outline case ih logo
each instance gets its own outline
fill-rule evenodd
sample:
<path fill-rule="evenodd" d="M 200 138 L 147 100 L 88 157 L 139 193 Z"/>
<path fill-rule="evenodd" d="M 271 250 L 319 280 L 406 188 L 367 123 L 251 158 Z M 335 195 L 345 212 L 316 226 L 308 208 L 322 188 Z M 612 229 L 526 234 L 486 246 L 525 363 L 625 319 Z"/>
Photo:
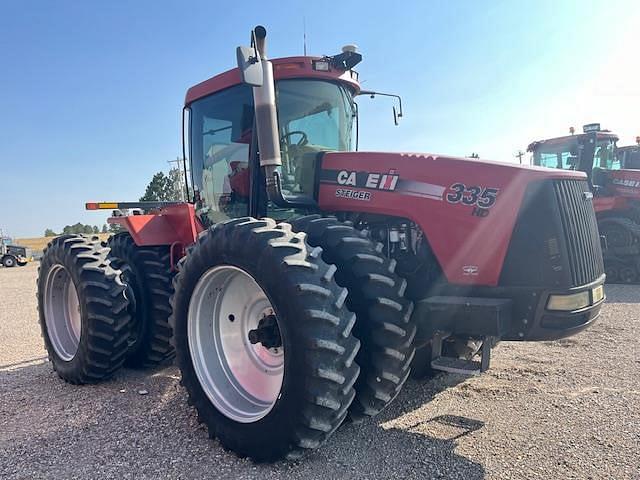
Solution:
<path fill-rule="evenodd" d="M 638 181 L 631 179 L 613 179 L 613 183 L 620 186 L 636 188 L 640 188 L 640 181 Z"/>
<path fill-rule="evenodd" d="M 478 275 L 479 269 L 479 267 L 475 265 L 466 265 L 462 267 L 463 273 L 466 276 L 473 276 Z"/>
<path fill-rule="evenodd" d="M 380 173 L 359 172 L 342 170 L 338 172 L 336 180 L 339 185 L 359 187 L 360 188 L 367 188 L 380 190 L 395 191 L 399 177 L 394 170 L 389 170 L 389 172 L 384 174 Z"/>

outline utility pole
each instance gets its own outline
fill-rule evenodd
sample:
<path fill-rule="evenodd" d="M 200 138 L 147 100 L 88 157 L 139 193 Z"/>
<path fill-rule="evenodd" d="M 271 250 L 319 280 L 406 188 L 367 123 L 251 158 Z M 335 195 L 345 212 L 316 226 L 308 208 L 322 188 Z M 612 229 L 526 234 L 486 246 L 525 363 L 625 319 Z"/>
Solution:
<path fill-rule="evenodd" d="M 525 153 L 520 150 L 516 153 L 515 157 L 516 156 L 519 160 L 519 164 L 522 165 L 522 159 L 525 154 Z"/>

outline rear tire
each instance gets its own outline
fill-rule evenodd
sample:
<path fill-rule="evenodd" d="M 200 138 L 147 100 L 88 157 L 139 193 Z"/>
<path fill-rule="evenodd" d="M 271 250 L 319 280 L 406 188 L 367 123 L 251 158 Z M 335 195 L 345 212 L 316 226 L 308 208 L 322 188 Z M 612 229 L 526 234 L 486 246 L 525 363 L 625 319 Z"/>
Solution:
<path fill-rule="evenodd" d="M 357 395 L 350 409 L 350 417 L 354 422 L 376 415 L 396 397 L 409 376 L 411 362 L 415 352 L 413 341 L 416 333 L 416 326 L 411 318 L 413 303 L 403 297 L 407 282 L 395 274 L 395 261 L 388 259 L 381 251 L 382 245 L 371 241 L 366 234 L 355 229 L 352 225 L 339 221 L 335 218 L 312 215 L 291 220 L 293 231 L 306 232 L 309 245 L 322 247 L 323 259 L 328 263 L 337 265 L 336 283 L 348 289 L 347 305 L 357 318 L 354 334 L 361 342 L 361 348 L 356 360 L 362 371 L 355 386 Z"/>
<path fill-rule="evenodd" d="M 244 218 L 218 224 L 200 235 L 196 244 L 182 261 L 174 281 L 175 293 L 172 298 L 174 338 L 177 362 L 182 374 L 182 382 L 201 422 L 207 426 L 211 438 L 217 437 L 224 447 L 256 461 L 273 461 L 283 457 L 296 458 L 305 450 L 319 447 L 341 424 L 355 395 L 353 386 L 360 370 L 354 359 L 359 347 L 359 341 L 350 334 L 356 318 L 344 305 L 347 291 L 336 284 L 333 278 L 335 267 L 325 264 L 321 258 L 321 249 L 307 246 L 304 234 L 293 234 L 288 224 L 276 225 L 273 220 Z M 246 285 L 253 282 L 252 292 L 260 291 L 273 311 L 282 350 L 281 370 L 275 369 L 281 380 L 267 400 L 247 392 L 242 378 L 235 376 L 233 365 L 244 360 L 252 352 L 265 353 L 266 344 L 250 346 L 244 340 L 237 350 L 229 351 L 224 348 L 225 339 L 238 337 L 238 330 L 247 322 L 258 321 L 245 312 L 256 302 L 247 296 L 244 288 L 229 289 L 236 272 Z M 228 282 L 223 280 L 214 288 L 205 287 L 220 272 L 229 272 Z M 233 304 L 230 299 L 233 294 L 238 295 L 235 315 L 217 306 Z M 257 371 L 253 381 L 270 381 Z M 224 327 L 228 335 L 223 338 L 218 331 Z M 262 404 L 262 410 L 248 410 Z M 229 401 L 233 393 L 238 401 Z"/>
<path fill-rule="evenodd" d="M 127 311 L 128 303 L 124 293 L 125 287 L 120 278 L 120 271 L 112 267 L 108 258 L 109 250 L 97 237 L 86 237 L 78 235 L 68 235 L 55 238 L 46 248 L 40 264 L 37 285 L 37 294 L 40 324 L 46 348 L 54 369 L 63 380 L 73 384 L 95 383 L 111 376 L 123 363 L 127 352 L 130 330 L 130 317 Z"/>
<path fill-rule="evenodd" d="M 115 264 L 123 270 L 123 280 L 128 286 L 128 295 L 133 295 L 130 304 L 130 313 L 133 319 L 129 351 L 125 362 L 126 366 L 136 368 L 153 367 L 173 359 L 175 352 L 170 342 L 172 334 L 168 319 L 171 313 L 170 298 L 173 293 L 172 279 L 174 275 L 171 271 L 169 248 L 164 246 L 150 247 L 138 247 L 129 233 L 124 232 L 111 236 L 108 241 Z"/>

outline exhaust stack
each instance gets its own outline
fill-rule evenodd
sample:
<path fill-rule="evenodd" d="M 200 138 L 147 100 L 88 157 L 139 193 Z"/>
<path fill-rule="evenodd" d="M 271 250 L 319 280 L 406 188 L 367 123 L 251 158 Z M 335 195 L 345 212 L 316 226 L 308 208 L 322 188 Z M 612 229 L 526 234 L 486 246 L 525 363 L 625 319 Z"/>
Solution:
<path fill-rule="evenodd" d="M 262 65 L 263 79 L 262 85 L 258 87 L 253 87 L 253 93 L 255 109 L 255 119 L 260 155 L 260 166 L 264 168 L 269 196 L 271 199 L 273 194 L 278 195 L 279 192 L 272 191 L 277 187 L 274 175 L 276 168 L 282 165 L 278 129 L 273 71 L 273 67 L 266 55 L 266 29 L 262 26 L 256 26 L 253 31 L 253 39 Z"/>

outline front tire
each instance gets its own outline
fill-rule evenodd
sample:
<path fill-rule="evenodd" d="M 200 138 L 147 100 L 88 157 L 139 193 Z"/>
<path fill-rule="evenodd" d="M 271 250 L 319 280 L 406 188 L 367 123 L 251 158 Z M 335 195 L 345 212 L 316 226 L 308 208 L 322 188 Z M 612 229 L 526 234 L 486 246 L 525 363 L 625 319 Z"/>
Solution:
<path fill-rule="evenodd" d="M 398 394 L 409 376 L 411 363 L 415 352 L 414 341 L 416 326 L 411 317 L 413 310 L 413 303 L 403 297 L 407 283 L 395 273 L 395 261 L 387 258 L 381 251 L 382 245 L 372 241 L 366 234 L 355 229 L 352 225 L 339 221 L 335 218 L 312 215 L 291 220 L 293 231 L 306 232 L 309 244 L 323 248 L 323 260 L 337 266 L 336 279 L 338 284 L 348 289 L 347 306 L 356 314 L 357 320 L 354 334 L 361 342 L 362 347 L 356 359 L 361 368 L 361 373 L 355 387 L 357 393 L 356 398 L 350 408 L 350 418 L 355 421 L 374 416 L 389 404 Z"/>
<path fill-rule="evenodd" d="M 63 380 L 73 384 L 95 383 L 109 377 L 123 365 L 128 346 L 130 319 L 127 310 L 128 302 L 124 295 L 125 287 L 120 278 L 120 271 L 113 268 L 108 257 L 109 249 L 96 237 L 86 237 L 78 235 L 67 235 L 55 238 L 45 250 L 40 264 L 37 285 L 37 294 L 40 324 L 46 348 L 54 369 Z"/>
<path fill-rule="evenodd" d="M 276 225 L 273 220 L 244 218 L 218 224 L 201 234 L 196 244 L 182 261 L 174 283 L 172 322 L 177 362 L 182 374 L 182 382 L 201 422 L 207 426 L 211 438 L 217 437 L 225 448 L 258 461 L 272 461 L 285 457 L 298 457 L 304 450 L 319 447 L 341 424 L 355 395 L 353 386 L 360 370 L 354 360 L 359 348 L 359 341 L 350 334 L 356 318 L 345 306 L 346 290 L 338 286 L 333 279 L 335 267 L 323 263 L 320 249 L 307 246 L 304 234 L 293 234 L 288 224 Z"/>
<path fill-rule="evenodd" d="M 123 271 L 123 280 L 127 285 L 129 294 L 133 296 L 131 303 L 130 312 L 133 320 L 129 351 L 125 363 L 127 367 L 140 368 L 153 367 L 173 359 L 175 352 L 170 342 L 172 333 L 168 320 L 171 313 L 170 298 L 173 293 L 169 248 L 164 246 L 150 247 L 138 247 L 129 233 L 124 232 L 111 236 L 108 242 L 111 248 L 111 253 L 115 258 L 115 262 Z"/>

